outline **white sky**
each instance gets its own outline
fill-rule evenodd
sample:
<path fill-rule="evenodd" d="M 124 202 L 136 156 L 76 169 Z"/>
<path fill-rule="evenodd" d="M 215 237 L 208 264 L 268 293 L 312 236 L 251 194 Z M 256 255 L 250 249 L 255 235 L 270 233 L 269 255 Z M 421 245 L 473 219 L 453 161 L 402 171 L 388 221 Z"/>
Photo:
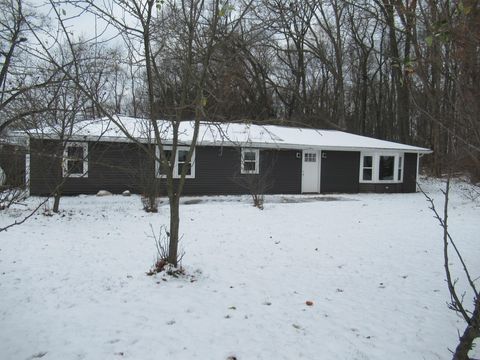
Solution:
<path fill-rule="evenodd" d="M 113 26 L 109 26 L 106 22 L 92 14 L 87 12 L 83 12 L 75 6 L 67 4 L 62 4 L 59 8 L 63 18 L 68 20 L 65 23 L 69 30 L 76 38 L 81 37 L 88 39 L 99 35 L 104 40 L 115 38 L 118 32 Z M 52 20 L 52 25 L 56 24 L 56 16 L 49 2 L 45 0 L 30 0 L 29 2 L 35 9 L 38 13 L 45 16 L 49 16 Z"/>

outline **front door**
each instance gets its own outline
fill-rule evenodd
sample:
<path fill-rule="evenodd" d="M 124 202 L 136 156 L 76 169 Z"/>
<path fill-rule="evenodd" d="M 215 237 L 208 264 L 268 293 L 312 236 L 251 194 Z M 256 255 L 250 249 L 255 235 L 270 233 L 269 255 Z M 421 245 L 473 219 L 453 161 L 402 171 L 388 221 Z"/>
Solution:
<path fill-rule="evenodd" d="M 304 150 L 302 156 L 303 154 L 302 167 L 302 193 L 320 193 L 320 165 L 319 152 L 311 150 Z"/>

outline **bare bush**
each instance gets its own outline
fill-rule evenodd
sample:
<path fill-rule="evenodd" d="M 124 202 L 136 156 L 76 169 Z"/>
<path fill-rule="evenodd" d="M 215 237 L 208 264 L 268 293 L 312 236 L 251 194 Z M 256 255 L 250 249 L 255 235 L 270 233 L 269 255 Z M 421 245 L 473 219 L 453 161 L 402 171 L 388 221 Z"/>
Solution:
<path fill-rule="evenodd" d="M 148 276 L 152 276 L 158 273 L 164 272 L 169 275 L 174 276 L 178 276 L 183 275 L 186 273 L 180 264 L 182 260 L 185 253 L 182 251 L 179 252 L 176 261 L 177 266 L 175 266 L 169 262 L 169 252 L 170 234 L 167 230 L 166 226 L 162 225 L 160 228 L 158 233 L 156 233 L 152 225 L 150 225 L 151 231 L 151 236 L 154 240 L 156 249 L 156 255 L 153 266 L 147 273 Z"/>
<path fill-rule="evenodd" d="M 238 170 L 235 173 L 233 177 L 233 182 L 234 182 L 247 191 L 252 196 L 253 206 L 261 210 L 264 210 L 264 195 L 270 190 L 273 185 L 273 178 L 272 173 L 275 161 L 274 156 L 267 156 L 266 154 L 259 152 L 259 159 L 256 160 L 259 162 L 258 172 L 244 173 Z M 242 162 L 244 161 L 242 157 Z"/>
<path fill-rule="evenodd" d="M 146 212 L 156 213 L 158 212 L 158 208 L 159 200 L 155 193 L 143 193 L 141 197 L 143 208 Z"/>
<path fill-rule="evenodd" d="M 27 193 L 24 189 L 20 188 L 7 188 L 3 190 L 0 189 L 0 210 L 2 210 L 6 209 L 15 204 L 22 204 L 22 202 L 26 199 L 28 194 Z"/>

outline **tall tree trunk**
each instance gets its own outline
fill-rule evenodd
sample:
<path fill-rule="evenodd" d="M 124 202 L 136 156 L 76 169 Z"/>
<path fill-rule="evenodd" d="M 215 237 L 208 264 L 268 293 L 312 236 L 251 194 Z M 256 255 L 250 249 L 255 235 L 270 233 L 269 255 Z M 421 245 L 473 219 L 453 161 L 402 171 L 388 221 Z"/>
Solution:
<path fill-rule="evenodd" d="M 55 193 L 54 196 L 54 203 L 52 211 L 55 213 L 58 213 L 59 211 L 60 202 L 61 196 L 61 192 L 59 188 Z"/>
<path fill-rule="evenodd" d="M 179 212 L 179 194 L 175 194 L 169 198 L 170 204 L 170 226 L 169 245 L 168 262 L 177 268 L 178 262 L 178 254 L 179 232 L 180 219 Z"/>

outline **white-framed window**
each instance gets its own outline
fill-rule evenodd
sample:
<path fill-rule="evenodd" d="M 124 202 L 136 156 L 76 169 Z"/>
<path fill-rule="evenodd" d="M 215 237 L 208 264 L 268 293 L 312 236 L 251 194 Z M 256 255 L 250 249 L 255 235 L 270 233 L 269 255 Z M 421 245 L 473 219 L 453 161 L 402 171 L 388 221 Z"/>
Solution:
<path fill-rule="evenodd" d="M 316 159 L 317 154 L 313 152 L 305 152 L 304 155 L 304 162 L 314 162 L 318 161 Z"/>
<path fill-rule="evenodd" d="M 403 153 L 383 152 L 379 152 L 375 153 L 361 153 L 360 164 L 360 172 L 359 177 L 361 183 L 399 183 L 403 181 L 403 176 L 404 158 Z"/>
<path fill-rule="evenodd" d="M 259 174 L 259 150 L 257 149 L 242 148 L 241 153 L 241 174 Z"/>
<path fill-rule="evenodd" d="M 373 179 L 373 156 L 371 155 L 363 155 L 361 159 L 361 168 L 362 170 L 360 176 L 360 180 L 363 181 L 372 181 Z"/>
<path fill-rule="evenodd" d="M 187 162 L 189 147 L 181 146 L 177 147 L 175 161 L 173 168 L 173 178 L 180 178 L 183 168 L 187 167 L 186 175 L 185 178 L 195 178 L 195 148 L 192 154 L 191 161 Z M 156 164 L 155 171 L 157 178 L 166 178 L 166 169 L 163 169 L 161 162 L 158 160 L 154 163 Z M 164 146 L 164 152 L 166 159 L 170 166 L 170 162 L 172 151 L 172 146 Z M 157 159 L 160 159 L 160 152 L 158 146 L 156 149 L 156 155 Z"/>
<path fill-rule="evenodd" d="M 62 161 L 62 177 L 88 177 L 88 142 L 68 142 L 64 149 Z"/>

